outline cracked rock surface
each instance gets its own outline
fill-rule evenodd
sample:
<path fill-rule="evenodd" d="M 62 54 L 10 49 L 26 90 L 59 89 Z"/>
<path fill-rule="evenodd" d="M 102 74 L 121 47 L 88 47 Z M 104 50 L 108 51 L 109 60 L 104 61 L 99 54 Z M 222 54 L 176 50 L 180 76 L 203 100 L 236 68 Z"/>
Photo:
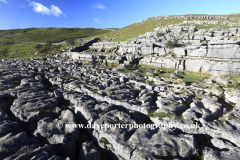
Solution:
<path fill-rule="evenodd" d="M 118 160 L 173 159 L 209 159 L 239 159 L 240 141 L 240 125 L 239 91 L 235 89 L 229 90 L 224 86 L 226 81 L 215 77 L 217 84 L 212 79 L 211 83 L 218 86 L 222 86 L 222 91 L 214 88 L 202 88 L 194 84 L 183 84 L 172 83 L 175 78 L 154 78 L 150 75 L 146 77 L 139 76 L 134 73 L 121 73 L 101 66 L 85 65 L 75 62 L 63 55 L 50 55 L 42 58 L 27 60 L 23 59 L 7 60 L 1 61 L 0 76 L 0 159 L 46 159 L 50 160 L 59 159 L 99 160 L 104 159 Z M 209 85 L 208 79 L 201 85 Z M 172 74 L 182 74 L 180 71 Z M 90 129 L 86 126 L 95 126 Z"/>

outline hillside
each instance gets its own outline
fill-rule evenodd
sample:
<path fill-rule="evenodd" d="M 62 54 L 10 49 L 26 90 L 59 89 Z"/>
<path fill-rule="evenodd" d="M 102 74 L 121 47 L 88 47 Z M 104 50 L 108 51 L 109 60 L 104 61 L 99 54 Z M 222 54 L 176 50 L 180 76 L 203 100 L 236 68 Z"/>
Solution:
<path fill-rule="evenodd" d="M 19 42 L 37 42 L 44 43 L 48 41 L 57 42 L 61 42 L 67 39 L 74 38 L 82 38 L 110 32 L 117 29 L 105 29 L 85 28 L 29 28 L 25 29 L 20 29 L 4 30 L 0 30 L 0 59 L 9 58 L 13 59 L 14 58 L 32 58 L 45 56 L 48 53 L 41 53 L 37 55 L 33 55 L 38 51 L 34 48 L 37 44 L 16 44 Z M 65 44 L 61 45 L 60 50 L 67 47 L 67 46 L 68 45 Z M 14 44 L 10 43 L 14 42 Z"/>
<path fill-rule="evenodd" d="M 125 41 L 132 38 L 135 38 L 144 33 L 154 31 L 154 28 L 161 27 L 159 28 L 164 28 L 168 26 L 178 25 L 184 21 L 215 21 L 217 20 L 215 18 L 211 19 L 206 19 L 201 17 L 228 17 L 231 19 L 218 19 L 217 21 L 220 21 L 221 24 L 212 24 L 208 25 L 196 24 L 198 30 L 199 29 L 220 28 L 228 28 L 231 26 L 240 27 L 240 14 L 220 15 L 214 15 L 196 14 L 192 14 L 194 15 L 190 15 L 166 16 L 161 16 L 148 18 L 140 22 L 134 23 L 120 29 L 116 31 L 104 34 L 99 35 L 100 39 L 103 40 L 108 39 L 112 39 L 112 41 L 118 42 Z M 185 24 L 186 26 L 191 24 Z M 198 17 L 199 18 L 194 18 L 194 17 Z"/>
<path fill-rule="evenodd" d="M 50 41 L 54 42 L 62 40 L 69 38 L 82 37 L 82 38 L 96 35 L 110 32 L 111 30 L 102 29 L 88 28 L 28 28 L 26 29 L 22 29 L 4 30 L 0 30 L 0 42 L 43 42 Z"/>
<path fill-rule="evenodd" d="M 0 59 L 7 58 L 20 58 L 18 57 L 26 58 L 42 57 L 48 53 L 42 53 L 37 55 L 33 55 L 36 51 L 34 44 L 6 44 L 6 42 L 41 42 L 43 43 L 47 41 L 57 42 L 61 42 L 69 38 L 77 38 L 78 42 L 84 39 L 91 39 L 95 37 L 99 37 L 101 41 L 110 41 L 119 42 L 128 40 L 132 38 L 136 38 L 140 35 L 150 32 L 154 31 L 154 28 L 160 27 L 161 28 L 169 27 L 180 24 L 187 26 L 191 25 L 190 23 L 186 24 L 182 24 L 185 21 L 219 21 L 221 24 L 211 24 L 207 25 L 199 24 L 195 24 L 197 27 L 197 29 L 222 28 L 228 28 L 232 26 L 238 27 L 240 26 L 239 22 L 240 14 L 222 15 L 206 15 L 202 14 L 200 15 L 166 16 L 151 17 L 140 22 L 134 23 L 120 29 L 112 28 L 101 29 L 87 28 L 30 28 L 22 29 L 4 30 L 0 30 L 0 54 Z M 69 46 L 65 44 L 59 49 L 63 49 Z M 215 17 L 211 19 L 206 19 L 206 17 Z M 224 19 L 214 19 L 217 17 L 221 17 Z M 227 16 L 230 19 L 226 19 Z"/>

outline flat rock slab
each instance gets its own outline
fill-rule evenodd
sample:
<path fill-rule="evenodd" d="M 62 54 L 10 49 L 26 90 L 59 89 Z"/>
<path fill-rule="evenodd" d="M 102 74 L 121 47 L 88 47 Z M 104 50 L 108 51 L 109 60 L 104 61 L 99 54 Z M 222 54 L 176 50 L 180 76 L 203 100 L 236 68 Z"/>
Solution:
<path fill-rule="evenodd" d="M 51 93 L 45 89 L 45 87 L 39 82 L 37 82 L 33 79 L 29 79 L 25 80 L 26 79 L 22 80 L 21 85 L 16 88 L 15 89 L 17 93 L 17 99 L 15 99 L 10 109 L 13 114 L 17 120 L 25 122 L 31 122 L 37 120 L 43 116 L 49 112 L 54 110 L 58 105 L 58 100 L 53 96 L 51 96 Z"/>
<path fill-rule="evenodd" d="M 193 135 L 182 134 L 178 134 L 172 131 L 166 131 L 159 129 L 152 129 L 154 130 L 144 128 L 132 129 L 131 131 L 127 128 L 122 128 L 97 129 L 92 133 L 98 140 L 99 144 L 106 147 L 116 154 L 117 156 L 121 156 L 127 160 L 143 159 L 143 160 L 148 158 L 153 159 L 165 158 L 169 156 L 173 157 L 176 156 L 186 158 L 197 153 L 198 145 Z M 136 124 L 134 120 L 130 116 L 129 114 L 123 112 L 111 111 L 104 115 L 93 124 L 120 124 L 118 123 L 125 124 Z"/>
<path fill-rule="evenodd" d="M 5 79 L 1 79 L 0 77 L 0 91 L 6 90 L 12 88 L 16 87 L 15 86 L 15 85 L 12 81 Z"/>

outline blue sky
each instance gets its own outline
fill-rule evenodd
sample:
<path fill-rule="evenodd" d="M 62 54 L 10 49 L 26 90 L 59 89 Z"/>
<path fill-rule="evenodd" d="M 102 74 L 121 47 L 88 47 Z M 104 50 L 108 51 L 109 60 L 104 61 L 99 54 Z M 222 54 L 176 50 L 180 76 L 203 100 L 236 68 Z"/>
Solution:
<path fill-rule="evenodd" d="M 0 0 L 0 29 L 9 29 L 22 28 L 35 27 L 39 28 L 44 27 L 76 27 L 83 28 L 87 27 L 100 28 L 120 28 L 136 22 L 142 21 L 147 18 L 163 15 L 172 15 L 195 14 L 222 14 L 239 13 L 240 0 Z"/>

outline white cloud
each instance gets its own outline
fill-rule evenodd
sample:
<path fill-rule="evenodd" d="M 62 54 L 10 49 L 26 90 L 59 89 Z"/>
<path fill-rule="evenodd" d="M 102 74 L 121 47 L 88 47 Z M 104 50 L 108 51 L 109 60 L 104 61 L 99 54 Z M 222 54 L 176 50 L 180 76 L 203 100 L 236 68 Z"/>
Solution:
<path fill-rule="evenodd" d="M 107 8 L 103 5 L 99 3 L 95 4 L 94 3 L 94 8 L 102 9 L 106 9 Z"/>
<path fill-rule="evenodd" d="M 56 6 L 52 5 L 51 6 L 51 11 L 53 15 L 57 17 L 62 14 L 64 13 Z"/>
<path fill-rule="evenodd" d="M 34 2 L 35 1 L 31 2 L 30 3 L 29 5 L 34 7 L 33 10 L 37 13 L 42 13 L 43 15 L 45 14 L 49 15 L 53 15 L 57 17 L 59 17 L 62 13 L 62 15 L 66 16 L 57 6 L 53 5 L 51 5 L 51 9 L 48 8 L 40 3 Z"/>
<path fill-rule="evenodd" d="M 25 8 L 25 6 L 23 5 L 20 6 L 23 8 Z"/>
<path fill-rule="evenodd" d="M 94 18 L 95 23 L 96 22 L 100 22 L 100 19 L 96 18 Z"/>
<path fill-rule="evenodd" d="M 7 1 L 5 0 L 0 0 L 2 2 L 7 3 Z"/>

